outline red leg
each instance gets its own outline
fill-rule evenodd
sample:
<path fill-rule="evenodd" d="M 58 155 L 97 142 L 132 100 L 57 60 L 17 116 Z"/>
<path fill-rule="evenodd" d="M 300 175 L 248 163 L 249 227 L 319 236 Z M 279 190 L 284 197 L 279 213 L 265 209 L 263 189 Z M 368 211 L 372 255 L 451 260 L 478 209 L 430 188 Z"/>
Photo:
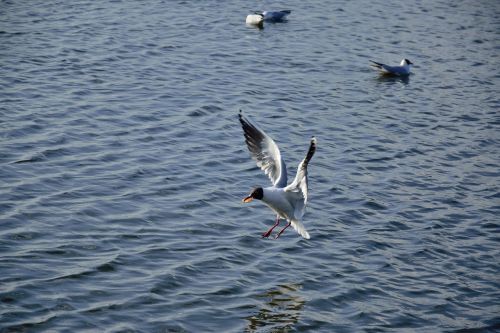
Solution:
<path fill-rule="evenodd" d="M 269 237 L 272 231 L 275 227 L 279 225 L 280 221 L 280 219 L 279 215 L 277 215 L 275 224 L 266 232 L 261 236 L 265 238 Z"/>
<path fill-rule="evenodd" d="M 286 229 L 291 225 L 291 220 L 277 235 L 275 238 L 276 240 L 279 236 L 280 238 L 280 236 L 285 230 Z"/>

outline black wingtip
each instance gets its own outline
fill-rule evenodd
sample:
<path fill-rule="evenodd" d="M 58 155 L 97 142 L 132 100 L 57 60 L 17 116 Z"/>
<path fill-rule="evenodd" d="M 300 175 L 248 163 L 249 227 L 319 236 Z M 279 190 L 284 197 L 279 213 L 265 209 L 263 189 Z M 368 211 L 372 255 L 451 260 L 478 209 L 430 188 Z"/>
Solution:
<path fill-rule="evenodd" d="M 316 150 L 317 142 L 317 140 L 314 135 L 313 137 L 312 135 L 310 145 L 304 161 L 304 165 L 307 166 L 307 165 L 313 156 Z"/>
<path fill-rule="evenodd" d="M 250 134 L 249 133 L 253 130 L 251 129 L 255 130 L 255 128 L 243 115 L 242 111 L 240 109 L 240 113 L 238 115 L 240 123 L 245 133 L 245 136 Z"/>

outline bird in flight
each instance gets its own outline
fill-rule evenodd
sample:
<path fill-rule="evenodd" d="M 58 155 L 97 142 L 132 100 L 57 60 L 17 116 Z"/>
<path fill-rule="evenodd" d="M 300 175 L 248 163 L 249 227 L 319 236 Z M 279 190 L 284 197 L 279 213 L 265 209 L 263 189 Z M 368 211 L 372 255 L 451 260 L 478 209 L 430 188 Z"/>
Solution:
<path fill-rule="evenodd" d="M 286 166 L 279 149 L 277 145 L 271 137 L 250 122 L 247 118 L 243 116 L 240 109 L 239 120 L 243 129 L 246 143 L 252 157 L 258 165 L 271 180 L 272 186 L 255 188 L 248 196 L 243 199 L 243 203 L 248 203 L 255 199 L 260 200 L 264 203 L 276 213 L 276 220 L 274 225 L 267 231 L 262 236 L 266 238 L 270 236 L 271 232 L 279 225 L 280 219 L 284 219 L 289 223 L 274 237 L 277 238 L 291 225 L 304 239 L 309 239 L 310 236 L 301 221 L 305 211 L 308 199 L 308 192 L 307 167 L 316 150 L 317 141 L 315 137 L 311 138 L 309 148 L 305 157 L 300 163 L 298 167 L 296 176 L 292 183 L 287 186 L 287 175 Z"/>

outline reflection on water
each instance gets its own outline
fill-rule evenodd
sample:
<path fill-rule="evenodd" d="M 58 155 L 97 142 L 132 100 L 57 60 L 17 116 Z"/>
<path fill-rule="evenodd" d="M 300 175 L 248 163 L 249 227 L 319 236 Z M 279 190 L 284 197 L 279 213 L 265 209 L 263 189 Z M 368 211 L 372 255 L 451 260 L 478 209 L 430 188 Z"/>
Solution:
<path fill-rule="evenodd" d="M 288 284 L 286 285 L 281 285 L 264 293 L 256 296 L 264 301 L 260 306 L 258 313 L 248 318 L 248 325 L 245 332 L 255 332 L 265 327 L 267 331 L 271 330 L 274 332 L 285 332 L 292 328 L 299 320 L 300 314 L 306 301 L 300 295 L 301 284 Z"/>
<path fill-rule="evenodd" d="M 0 12 L 0 171 L 0 332 L 275 332 L 307 330 L 316 333 L 345 332 L 394 332 L 493 331 L 499 324 L 498 233 L 500 185 L 500 119 L 498 109 L 498 1 L 431 1 L 340 1 L 327 6 L 321 1 L 290 0 L 281 8 L 294 10 L 287 23 L 265 24 L 263 29 L 245 27 L 245 15 L 254 10 L 250 1 L 118 1 L 45 1 L 34 10 L 31 1 L 0 1 Z M 305 243 L 293 230 L 278 241 L 263 241 L 258 235 L 274 217 L 262 205 L 242 206 L 239 194 L 268 179 L 250 159 L 236 115 L 241 108 L 278 141 L 293 177 L 309 136 L 316 135 L 321 142 L 310 169 L 311 203 L 305 220 L 313 238 Z M 418 64 L 410 77 L 382 77 L 369 67 L 369 58 L 388 59 L 408 56 Z"/>
<path fill-rule="evenodd" d="M 260 30 L 264 29 L 264 25 L 262 21 L 260 24 L 254 24 L 246 23 L 246 26 L 250 28 L 258 28 L 256 29 Z"/>
<path fill-rule="evenodd" d="M 383 73 L 382 73 L 377 76 L 377 81 L 381 83 L 398 83 L 400 82 L 406 85 L 409 84 L 411 75 L 402 76 L 394 75 Z"/>

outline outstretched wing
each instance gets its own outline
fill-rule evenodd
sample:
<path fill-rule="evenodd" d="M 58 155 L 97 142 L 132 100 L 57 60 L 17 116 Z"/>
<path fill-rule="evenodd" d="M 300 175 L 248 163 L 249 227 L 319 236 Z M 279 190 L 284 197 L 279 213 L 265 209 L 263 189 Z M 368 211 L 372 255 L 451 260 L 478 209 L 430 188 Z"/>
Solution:
<path fill-rule="evenodd" d="M 315 137 L 313 137 L 310 142 L 309 148 L 305 158 L 301 162 L 298 167 L 297 173 L 295 178 L 293 182 L 285 188 L 285 192 L 289 192 L 290 195 L 294 195 L 298 196 L 296 201 L 294 215 L 296 219 L 300 219 L 304 214 L 307 203 L 308 197 L 307 171 L 307 167 L 309 162 L 313 156 L 316 150 L 317 141 Z"/>
<path fill-rule="evenodd" d="M 251 123 L 244 117 L 240 110 L 239 119 L 243 129 L 246 143 L 253 159 L 255 160 L 257 164 L 268 176 L 275 187 L 284 188 L 287 183 L 287 175 L 285 162 L 282 158 L 278 147 L 271 137 L 270 137 Z"/>

